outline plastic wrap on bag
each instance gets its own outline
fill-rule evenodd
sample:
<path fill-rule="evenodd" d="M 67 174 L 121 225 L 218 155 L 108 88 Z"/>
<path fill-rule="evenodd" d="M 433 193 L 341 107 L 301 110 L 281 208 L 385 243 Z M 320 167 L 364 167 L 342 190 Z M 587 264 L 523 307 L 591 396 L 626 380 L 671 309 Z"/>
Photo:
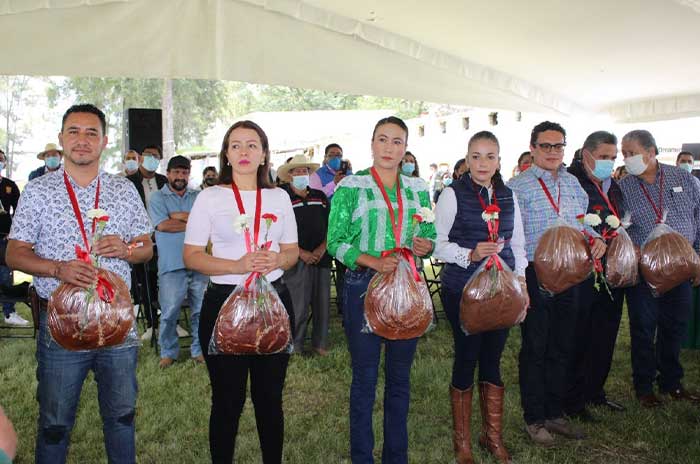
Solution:
<path fill-rule="evenodd" d="M 609 243 L 606 253 L 606 264 L 605 275 L 608 285 L 612 288 L 622 288 L 634 286 L 639 282 L 639 256 L 638 251 L 631 239 L 623 227 L 619 227 L 616 231 L 617 234 Z"/>
<path fill-rule="evenodd" d="M 462 329 L 467 335 L 493 330 L 508 328 L 516 325 L 518 321 L 522 320 L 524 313 L 527 309 L 528 298 L 517 277 L 507 264 L 503 262 L 499 256 L 495 255 L 482 263 L 472 275 L 463 289 L 460 304 L 460 317 Z"/>
<path fill-rule="evenodd" d="M 366 324 L 370 332 L 390 340 L 410 339 L 422 336 L 429 328 L 433 319 L 432 300 L 425 281 L 421 278 L 417 281 L 408 262 L 404 257 L 400 257 L 398 266 L 393 272 L 384 274 L 377 273 L 370 281 L 364 303 Z"/>
<path fill-rule="evenodd" d="M 672 229 L 667 224 L 659 223 L 651 232 L 642 246 L 640 264 L 641 273 L 654 295 L 661 295 L 682 283 L 698 276 L 700 272 L 700 260 L 696 252 L 686 238 Z"/>
<path fill-rule="evenodd" d="M 591 274 L 593 267 L 590 250 L 582 233 L 562 220 L 558 220 L 547 229 L 539 240 L 534 257 L 535 269 L 538 281 L 541 287 L 552 294 L 558 294 L 584 281 Z"/>
<path fill-rule="evenodd" d="M 277 292 L 267 279 L 259 276 L 251 280 L 250 285 L 238 285 L 223 304 L 219 312 L 208 349 L 209 354 L 251 355 L 258 354 L 273 354 L 291 350 L 291 332 L 289 316 Z"/>
<path fill-rule="evenodd" d="M 89 299 L 87 290 L 63 282 L 51 295 L 48 302 L 48 325 L 52 337 L 63 348 L 74 351 L 88 350 L 126 344 L 139 345 L 134 323 L 135 319 L 130 292 L 125 282 L 116 274 L 103 268 L 97 268 L 98 282 L 108 282 L 115 293 L 112 300 L 109 304 L 99 296 L 97 290 L 93 290 L 93 295 Z"/>

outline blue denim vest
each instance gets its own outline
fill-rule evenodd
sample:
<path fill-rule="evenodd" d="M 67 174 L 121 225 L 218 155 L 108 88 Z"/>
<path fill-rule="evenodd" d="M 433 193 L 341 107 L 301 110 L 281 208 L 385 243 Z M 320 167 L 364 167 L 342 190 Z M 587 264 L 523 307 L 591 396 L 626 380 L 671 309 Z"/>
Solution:
<path fill-rule="evenodd" d="M 452 183 L 451 188 L 454 190 L 457 202 L 457 213 L 452 227 L 448 235 L 449 241 L 457 244 L 461 247 L 473 249 L 480 242 L 488 241 L 488 227 L 482 216 L 483 208 L 477 196 L 477 188 L 472 182 L 470 176 L 466 175 Z M 506 241 L 502 250 L 499 255 L 507 265 L 514 269 L 515 259 L 510 244 L 514 226 L 514 206 L 512 190 L 503 185 L 495 189 L 497 203 L 501 211 L 499 215 L 499 236 Z M 442 285 L 454 292 L 460 292 L 470 277 L 482 262 L 472 262 L 467 270 L 454 263 L 446 264 L 441 275 Z M 485 204 L 489 204 L 488 193 L 487 189 L 482 188 L 480 194 Z"/>

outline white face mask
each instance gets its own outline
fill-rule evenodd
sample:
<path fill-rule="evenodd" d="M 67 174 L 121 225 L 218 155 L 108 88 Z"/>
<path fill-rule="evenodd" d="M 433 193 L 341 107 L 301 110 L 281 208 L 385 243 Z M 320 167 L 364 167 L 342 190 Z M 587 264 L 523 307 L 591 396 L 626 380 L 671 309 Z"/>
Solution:
<path fill-rule="evenodd" d="M 624 159 L 624 163 L 626 167 L 628 172 L 633 175 L 638 176 L 642 174 L 647 168 L 647 164 L 644 160 L 644 155 L 640 154 L 635 154 L 635 155 L 628 157 Z"/>

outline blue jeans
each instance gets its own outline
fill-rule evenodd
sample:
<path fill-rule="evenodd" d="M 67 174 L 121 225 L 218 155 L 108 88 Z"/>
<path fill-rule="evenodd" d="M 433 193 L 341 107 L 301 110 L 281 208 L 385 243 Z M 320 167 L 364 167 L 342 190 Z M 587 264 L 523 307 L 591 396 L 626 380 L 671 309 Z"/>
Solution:
<path fill-rule="evenodd" d="M 136 463 L 134 416 L 137 393 L 136 366 L 137 362 L 137 347 L 116 347 L 76 352 L 63 349 L 52 339 L 47 326 L 47 314 L 43 310 L 40 315 L 40 327 L 37 342 L 37 399 L 39 403 L 39 416 L 35 455 L 35 463 L 40 464 L 61 464 L 65 462 L 83 383 L 89 371 L 93 370 L 98 392 L 98 399 L 103 428 L 106 452 L 109 463 Z"/>
<path fill-rule="evenodd" d="M 6 266 L 0 266 L 0 285 L 10 287 L 13 285 L 12 278 L 11 270 Z M 4 303 L 3 308 L 4 316 L 9 317 L 15 310 L 13 303 Z"/>
<path fill-rule="evenodd" d="M 631 340 L 631 356 L 634 387 L 637 395 L 646 395 L 653 392 L 653 385 L 658 371 L 658 385 L 661 392 L 668 392 L 680 388 L 683 375 L 683 369 L 679 359 L 681 344 L 686 334 L 692 303 L 692 290 L 689 282 L 683 283 L 657 298 L 653 297 L 647 284 L 642 280 L 638 285 L 626 289 Z"/>
<path fill-rule="evenodd" d="M 386 340 L 373 334 L 361 332 L 365 323 L 364 312 L 364 294 L 374 273 L 368 270 L 360 271 L 348 270 L 344 276 L 343 307 L 344 328 L 347 337 L 352 367 L 352 380 L 350 394 L 350 425 L 351 459 L 353 464 L 373 464 L 374 436 L 372 426 L 372 414 L 375 397 L 382 342 L 385 346 L 385 381 L 384 404 L 384 444 L 382 452 L 382 464 L 408 464 L 408 440 L 407 423 L 410 395 L 410 371 L 417 345 L 418 338 L 407 340 Z"/>
<path fill-rule="evenodd" d="M 198 329 L 202 302 L 209 277 L 192 270 L 181 269 L 164 273 L 159 276 L 159 301 L 161 309 L 159 337 L 159 342 L 161 349 L 161 358 L 178 359 L 179 343 L 176 328 L 182 304 L 187 296 L 190 309 L 190 321 L 192 340 L 190 349 L 192 358 L 201 355 L 202 351 L 199 340 Z"/>

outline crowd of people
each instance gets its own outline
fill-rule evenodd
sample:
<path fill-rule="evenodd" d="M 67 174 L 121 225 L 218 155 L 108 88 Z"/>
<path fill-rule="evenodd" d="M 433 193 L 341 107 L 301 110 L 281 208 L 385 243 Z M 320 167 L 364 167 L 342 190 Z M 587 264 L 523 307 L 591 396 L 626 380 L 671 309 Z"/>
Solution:
<path fill-rule="evenodd" d="M 110 214 L 104 234 L 89 250 L 130 287 L 138 304 L 158 289 L 160 366 L 165 369 L 179 360 L 178 323 L 185 300 L 190 310 L 191 360 L 206 365 L 211 387 L 209 442 L 212 463 L 233 462 L 239 420 L 247 395 L 249 376 L 263 463 L 282 463 L 284 439 L 283 392 L 291 351 L 272 354 L 222 355 L 210 350 L 216 320 L 228 297 L 253 274 L 265 275 L 286 310 L 292 332 L 293 352 L 304 353 L 308 322 L 312 322 L 311 353 L 327 355 L 331 299 L 331 268 L 336 268 L 337 301 L 350 354 L 352 374 L 348 407 L 351 462 L 374 463 L 373 414 L 382 348 L 385 352 L 382 463 L 408 463 L 411 367 L 420 337 L 390 340 L 366 330 L 365 296 L 373 276 L 394 273 L 402 259 L 393 251 L 404 250 L 419 262 L 431 256 L 442 264 L 440 299 L 453 333 L 454 352 L 451 378 L 445 380 L 452 411 L 454 457 L 458 464 L 473 463 L 471 423 L 474 390 L 478 390 L 481 425 L 479 441 L 500 463 L 512 462 L 503 437 L 505 387 L 499 366 L 510 328 L 467 334 L 459 320 L 462 289 L 486 259 L 497 255 L 515 274 L 529 304 L 518 323 L 522 340 L 518 364 L 520 397 L 525 432 L 535 445 L 552 446 L 558 436 L 582 441 L 587 435 L 572 419 L 592 421 L 591 405 L 622 413 L 626 408 L 605 392 L 625 300 L 629 311 L 633 384 L 640 406 L 652 408 L 663 406 L 662 398 L 699 403 L 700 397 L 684 388 L 680 351 L 692 305 L 692 289 L 700 280 L 687 281 L 656 297 L 643 279 L 631 288 L 609 290 L 595 284 L 593 276 L 556 295 L 544 291 L 535 269 L 535 250 L 546 229 L 559 220 L 589 234 L 591 257 L 605 261 L 610 239 L 599 226 L 585 225 L 578 219 L 587 214 L 632 218 L 627 231 L 635 245 L 641 248 L 653 227 L 662 220 L 700 251 L 700 181 L 692 175 L 693 155 L 680 152 L 676 167 L 660 164 L 654 136 L 645 130 L 629 131 L 621 140 L 606 130 L 589 134 L 570 166 L 563 164 L 567 133 L 561 125 L 546 120 L 532 128 L 528 151 L 520 155 L 515 175 L 506 183 L 500 173 L 501 159 L 499 139 L 489 131 L 476 132 L 465 145 L 465 157 L 454 166 L 431 164 L 427 182 L 420 177 L 416 155 L 407 151 L 409 132 L 405 122 L 394 116 L 378 120 L 370 137 L 372 166 L 355 172 L 338 144 L 327 145 L 321 164 L 297 154 L 271 173 L 269 140 L 265 130 L 252 121 L 238 121 L 224 134 L 217 166 L 204 169 L 201 189 L 189 189 L 190 159 L 177 155 L 168 160 L 165 176 L 157 173 L 163 156 L 158 146 L 126 153 L 121 177 L 100 170 L 100 155 L 107 144 L 105 115 L 93 105 L 74 105 L 63 116 L 58 146 L 51 144 L 37 157 L 45 161 L 22 192 L 7 178 L 0 187 L 7 262 L 0 277 L 7 286 L 10 268 L 32 274 L 39 299 L 40 321 L 37 341 L 39 418 L 35 454 L 36 463 L 65 463 L 81 390 L 88 371 L 95 371 L 108 461 L 135 463 L 136 345 L 81 351 L 64 350 L 53 338 L 47 324 L 48 299 L 62 282 L 88 289 L 96 279 L 96 267 L 76 257 L 76 247 L 89 233 L 88 209 L 99 207 Z M 498 238 L 493 240 L 484 213 L 498 206 Z M 434 220 L 422 222 L 416 235 L 409 224 L 419 212 L 434 209 Z M 253 248 L 249 230 L 233 227 L 241 217 L 253 218 Z M 151 336 L 157 312 L 148 310 L 146 337 Z M 612 171 L 620 149 L 627 174 Z M 4 307 L 6 321 L 20 317 Z"/>

